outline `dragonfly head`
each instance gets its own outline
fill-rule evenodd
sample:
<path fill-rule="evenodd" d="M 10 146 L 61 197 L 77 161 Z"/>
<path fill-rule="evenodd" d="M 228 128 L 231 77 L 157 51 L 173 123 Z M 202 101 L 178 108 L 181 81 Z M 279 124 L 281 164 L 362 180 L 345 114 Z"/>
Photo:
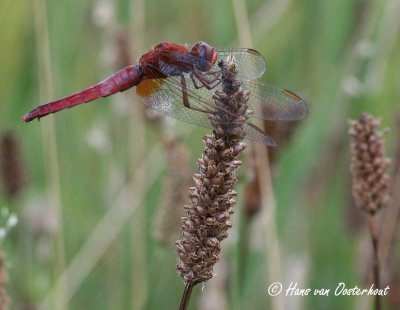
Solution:
<path fill-rule="evenodd" d="M 205 72 L 209 70 L 215 63 L 218 57 L 218 53 L 215 50 L 215 48 L 208 44 L 202 41 L 197 41 L 193 46 L 190 51 L 190 54 L 199 58 L 199 62 L 196 66 L 198 70 Z"/>

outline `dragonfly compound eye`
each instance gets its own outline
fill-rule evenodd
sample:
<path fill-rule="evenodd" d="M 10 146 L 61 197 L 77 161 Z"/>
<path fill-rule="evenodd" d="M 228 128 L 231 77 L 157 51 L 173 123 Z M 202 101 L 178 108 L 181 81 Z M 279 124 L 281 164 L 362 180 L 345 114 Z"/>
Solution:
<path fill-rule="evenodd" d="M 193 46 L 190 51 L 190 54 L 194 56 L 198 57 L 199 61 L 196 65 L 197 69 L 201 71 L 208 71 L 215 63 L 217 59 L 218 55 L 214 48 L 210 45 L 204 42 L 200 41 L 197 41 Z"/>

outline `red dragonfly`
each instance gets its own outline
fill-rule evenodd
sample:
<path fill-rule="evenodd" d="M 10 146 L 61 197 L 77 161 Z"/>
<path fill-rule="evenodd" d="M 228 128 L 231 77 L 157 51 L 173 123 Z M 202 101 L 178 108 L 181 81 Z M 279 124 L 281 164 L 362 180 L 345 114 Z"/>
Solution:
<path fill-rule="evenodd" d="M 259 79 L 264 73 L 266 67 L 264 57 L 256 50 L 245 48 L 236 48 L 216 49 L 205 42 L 199 41 L 188 47 L 171 43 L 161 43 L 141 57 L 138 64 L 126 67 L 97 84 L 72 95 L 37 107 L 22 117 L 22 121 L 29 122 L 55 112 L 124 91 L 134 86 L 139 99 L 149 107 L 177 119 L 200 126 L 210 128 L 208 114 L 216 110 L 212 100 L 213 92 L 220 86 L 221 78 L 221 70 L 218 66 L 218 61 L 230 57 L 234 57 L 237 71 L 237 79 L 242 80 L 242 88 L 251 92 L 248 104 L 252 116 L 266 120 L 275 120 L 290 121 L 302 119 L 307 115 L 307 109 L 303 100 L 291 91 L 262 83 Z M 244 128 L 248 139 L 273 146 L 277 145 L 274 139 L 252 124 L 246 122 Z"/>

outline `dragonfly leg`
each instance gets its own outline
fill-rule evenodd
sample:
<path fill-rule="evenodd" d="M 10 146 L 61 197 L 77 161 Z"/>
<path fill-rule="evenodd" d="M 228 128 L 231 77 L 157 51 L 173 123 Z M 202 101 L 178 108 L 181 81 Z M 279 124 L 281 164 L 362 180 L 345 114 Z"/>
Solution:
<path fill-rule="evenodd" d="M 181 79 L 182 95 L 183 103 L 185 107 L 190 109 L 205 113 L 214 114 L 215 112 L 210 110 L 197 108 L 198 107 L 192 107 L 190 104 L 189 99 L 186 82 L 185 77 L 182 76 Z"/>
<path fill-rule="evenodd" d="M 195 78 L 193 74 L 194 73 L 190 74 L 190 77 L 192 81 L 194 86 L 196 89 L 200 89 L 201 88 L 205 86 L 202 84 L 199 85 L 197 80 Z"/>
<path fill-rule="evenodd" d="M 230 115 L 235 115 L 230 111 L 222 107 L 215 107 L 215 110 L 203 109 L 191 106 L 189 100 L 189 96 L 187 88 L 186 81 L 184 76 L 182 76 L 181 79 L 182 97 L 184 106 L 187 108 L 201 112 L 205 113 L 212 114 L 226 113 Z"/>
<path fill-rule="evenodd" d="M 220 75 L 216 73 L 220 73 L 218 72 L 213 72 L 209 74 L 214 75 L 216 76 L 213 78 L 208 78 L 205 76 L 199 71 L 194 71 L 194 72 L 190 74 L 190 76 L 193 82 L 194 87 L 197 89 L 204 87 L 205 87 L 209 90 L 213 89 L 221 83 Z M 198 82 L 202 83 L 199 86 Z"/>

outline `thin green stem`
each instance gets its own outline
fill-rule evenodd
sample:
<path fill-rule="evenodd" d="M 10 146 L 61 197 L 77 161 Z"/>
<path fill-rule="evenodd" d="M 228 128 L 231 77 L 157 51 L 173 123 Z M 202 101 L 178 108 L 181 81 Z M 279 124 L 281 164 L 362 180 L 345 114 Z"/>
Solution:
<path fill-rule="evenodd" d="M 142 205 L 138 210 L 136 216 L 131 219 L 131 233 L 134 250 L 132 252 L 132 272 L 131 276 L 132 290 L 132 309 L 144 309 L 147 300 L 148 276 L 147 264 L 146 217 L 146 211 Z M 145 169 L 142 174 L 137 174 L 137 169 L 138 165 L 145 156 L 145 121 L 142 113 L 140 113 L 141 106 L 134 104 L 130 109 L 129 131 L 131 134 L 129 138 L 130 168 L 129 168 L 131 177 L 136 176 L 132 179 L 131 200 L 134 201 L 139 199 L 143 200 L 144 193 L 147 189 L 143 187 L 144 181 L 147 177 Z M 144 39 L 145 35 L 145 2 L 142 0 L 132 0 L 130 13 L 132 22 L 129 26 L 135 35 L 135 39 L 133 43 L 135 55 L 143 52 Z"/>
<path fill-rule="evenodd" d="M 272 180 L 269 159 L 266 147 L 262 145 L 253 145 L 256 159 L 256 169 L 260 193 L 262 209 L 261 214 L 265 222 L 266 240 L 267 253 L 269 253 L 269 258 L 267 261 L 268 278 L 274 281 L 281 281 L 282 276 L 281 271 L 280 245 L 278 238 L 275 215 L 276 204 L 272 188 Z M 239 43 L 243 46 L 252 47 L 252 40 L 251 29 L 245 1 L 243 0 L 232 0 L 235 13 L 235 19 L 239 36 Z M 283 309 L 283 298 L 279 295 L 272 299 L 272 309 Z M 262 128 L 263 124 L 260 122 L 259 126 Z"/>
<path fill-rule="evenodd" d="M 59 226 L 55 238 L 55 253 L 56 261 L 55 265 L 54 276 L 57 277 L 62 273 L 65 267 L 65 249 L 63 232 L 62 205 L 60 195 L 60 181 L 58 157 L 58 153 L 56 139 L 56 130 L 53 117 L 41 122 L 41 126 L 42 132 L 44 153 L 46 157 L 45 162 L 46 176 L 49 202 L 55 210 L 58 218 Z M 42 0 L 33 0 L 35 22 L 36 42 L 38 61 L 40 100 L 44 102 L 50 101 L 52 97 L 53 82 L 51 63 L 51 58 L 47 18 L 46 2 Z M 62 287 L 56 294 L 54 303 L 52 308 L 56 309 L 60 309 L 59 305 L 64 299 L 64 294 L 67 283 L 66 280 Z M 67 309 L 65 306 L 63 309 Z"/>

